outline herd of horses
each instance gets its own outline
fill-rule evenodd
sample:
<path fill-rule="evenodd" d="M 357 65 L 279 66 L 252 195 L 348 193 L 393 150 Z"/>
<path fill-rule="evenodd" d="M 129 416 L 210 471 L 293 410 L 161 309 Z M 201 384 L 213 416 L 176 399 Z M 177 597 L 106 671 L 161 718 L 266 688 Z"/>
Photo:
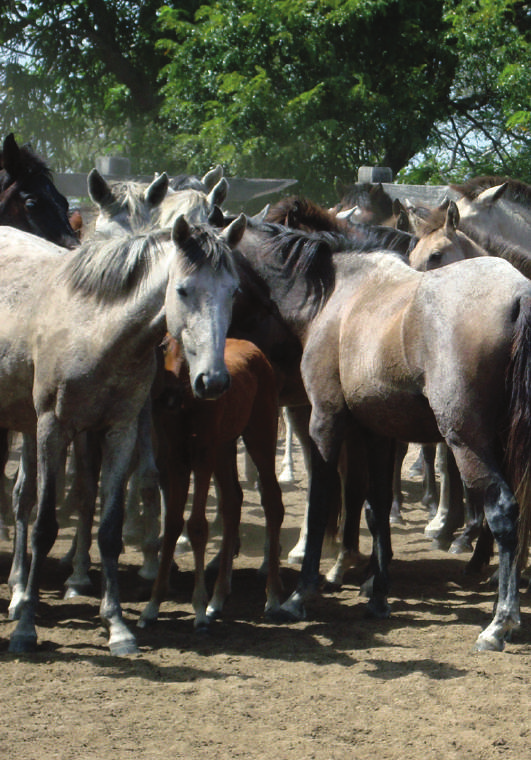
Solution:
<path fill-rule="evenodd" d="M 476 536 L 475 562 L 488 561 L 494 541 L 498 549 L 497 601 L 491 622 L 476 638 L 476 650 L 500 650 L 520 622 L 519 587 L 531 530 L 531 285 L 525 265 L 531 256 L 531 186 L 501 178 L 480 178 L 454 191 L 461 197 L 433 209 L 394 205 L 379 186 L 366 187 L 331 211 L 302 198 L 288 198 L 252 218 L 223 210 L 228 185 L 219 167 L 200 178 L 157 175 L 150 184 L 109 183 L 94 169 L 88 177 L 88 192 L 98 211 L 94 229 L 80 233 L 44 162 L 10 135 L 4 141 L 0 164 L 0 449 L 5 466 L 11 431 L 23 434 L 20 461 L 12 496 L 15 531 L 9 616 L 17 621 L 10 638 L 10 652 L 28 652 L 37 647 L 36 614 L 45 561 L 58 533 L 56 512 L 68 449 L 73 463 L 71 490 L 79 517 L 68 588 L 71 594 L 84 592 L 96 497 L 102 503 L 98 534 L 103 582 L 100 614 L 113 655 L 136 652 L 136 638 L 123 620 L 118 587 L 118 565 L 123 533 L 139 499 L 143 509 L 144 576 L 155 583 L 138 625 L 154 622 L 165 595 L 176 542 L 183 530 L 185 506 L 193 474 L 194 494 L 186 527 L 196 563 L 193 602 L 196 629 L 207 627 L 220 613 L 230 588 L 243 496 L 235 460 L 240 436 L 256 467 L 266 523 L 266 615 L 279 623 L 304 620 L 308 601 L 320 590 L 320 555 L 331 516 L 343 508 L 342 546 L 334 576 L 337 584 L 349 563 L 359 560 L 359 526 L 363 509 L 374 541 L 364 584 L 370 615 L 387 618 L 392 508 L 398 517 L 396 475 L 404 445 L 412 441 L 430 447 L 444 444 L 447 464 L 445 493 L 453 494 L 434 518 L 443 528 L 456 527 L 456 504 L 465 494 Z M 309 483 L 302 563 L 296 589 L 285 600 L 280 575 L 280 533 L 285 509 L 274 466 L 279 408 L 286 408 L 305 453 Z M 208 531 L 204 505 L 214 475 L 223 530 L 214 594 L 208 598 L 204 565 Z M 29 559 L 27 548 L 31 510 L 36 506 Z M 163 502 L 164 528 L 159 546 L 160 494 Z"/>

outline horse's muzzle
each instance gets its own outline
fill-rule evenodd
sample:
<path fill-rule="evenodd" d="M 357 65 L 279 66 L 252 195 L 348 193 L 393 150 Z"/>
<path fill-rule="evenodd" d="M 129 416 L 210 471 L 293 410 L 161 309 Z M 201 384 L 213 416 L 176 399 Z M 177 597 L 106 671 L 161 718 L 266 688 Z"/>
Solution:
<path fill-rule="evenodd" d="M 231 376 L 227 370 L 205 373 L 199 373 L 196 377 L 193 383 L 192 388 L 194 394 L 197 398 L 205 400 L 214 400 L 220 397 L 223 393 L 227 391 L 231 383 Z"/>

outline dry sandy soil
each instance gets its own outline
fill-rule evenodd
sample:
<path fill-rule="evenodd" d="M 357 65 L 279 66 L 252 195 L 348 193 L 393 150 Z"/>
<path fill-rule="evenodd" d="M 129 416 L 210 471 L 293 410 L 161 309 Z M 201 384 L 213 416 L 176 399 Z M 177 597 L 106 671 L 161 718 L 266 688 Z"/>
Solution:
<path fill-rule="evenodd" d="M 264 584 L 257 574 L 263 537 L 263 519 L 256 492 L 247 488 L 242 523 L 242 552 L 235 562 L 232 593 L 222 618 L 209 634 L 194 634 L 191 615 L 192 563 L 189 555 L 182 556 L 171 597 L 163 606 L 158 625 L 138 632 L 139 654 L 122 658 L 109 656 L 98 619 L 99 568 L 94 547 L 94 596 L 69 602 L 61 599 L 66 570 L 58 563 L 72 537 L 73 525 L 65 526 L 49 558 L 38 620 L 39 650 L 31 656 L 14 656 L 6 651 L 13 624 L 7 621 L 10 544 L 0 542 L 0 641 L 2 712 L 0 758 L 32 760 L 137 760 L 258 758 L 288 760 L 454 760 L 521 760 L 531 757 L 530 685 L 531 659 L 531 624 L 528 595 L 522 598 L 523 626 L 502 654 L 471 652 L 476 636 L 489 620 L 495 595 L 486 577 L 470 579 L 462 574 L 466 559 L 432 550 L 423 532 L 427 514 L 420 504 L 420 480 L 407 474 L 416 452 L 411 451 L 406 461 L 404 486 L 406 526 L 393 528 L 392 615 L 388 621 L 365 619 L 365 601 L 358 594 L 361 573 L 352 570 L 341 592 L 317 598 L 308 608 L 308 621 L 287 627 L 266 623 L 263 618 Z M 283 579 L 287 593 L 296 586 L 297 568 L 286 563 L 287 552 L 295 544 L 305 499 L 305 479 L 299 456 L 296 486 L 284 487 L 286 517 L 283 532 Z M 136 578 L 140 555 L 128 547 L 122 557 L 121 583 L 125 618 L 134 627 L 142 609 Z M 369 551 L 370 542 L 364 525 L 361 550 Z M 323 571 L 332 566 L 331 554 L 323 558 Z"/>

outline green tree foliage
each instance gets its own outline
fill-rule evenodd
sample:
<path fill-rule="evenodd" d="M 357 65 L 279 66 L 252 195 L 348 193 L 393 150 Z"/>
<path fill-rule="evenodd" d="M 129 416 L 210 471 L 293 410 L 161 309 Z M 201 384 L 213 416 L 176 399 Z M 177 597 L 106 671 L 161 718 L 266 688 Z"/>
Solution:
<path fill-rule="evenodd" d="M 516 0 L 200 0 L 88 0 L 6 0 L 0 14 L 0 137 L 13 130 L 20 141 L 30 140 L 57 169 L 90 169 L 97 154 L 113 153 L 130 157 L 133 172 L 149 173 L 154 170 L 201 172 L 221 161 L 229 175 L 297 177 L 299 191 L 322 201 L 335 201 L 334 178 L 352 183 L 361 164 L 386 164 L 409 182 L 443 182 L 481 173 L 504 173 L 531 181 L 531 3 Z"/>
<path fill-rule="evenodd" d="M 252 176 L 290 176 L 298 178 L 300 191 L 322 200 L 334 200 L 333 178 L 354 182 L 358 165 L 380 163 L 398 170 L 424 146 L 434 120 L 448 115 L 448 96 L 454 73 L 455 57 L 450 48 L 444 45 L 445 29 L 442 18 L 442 1 L 418 2 L 391 0 L 220 0 L 200 8 L 193 21 L 185 19 L 180 12 L 168 7 L 162 10 L 161 22 L 170 35 L 159 43 L 169 62 L 162 71 L 165 78 L 163 113 L 175 126 L 175 143 L 191 167 L 199 169 L 206 162 L 222 161 L 231 172 Z"/>
<path fill-rule="evenodd" d="M 55 168 L 65 168 L 75 162 L 76 169 L 92 165 L 94 152 L 122 152 L 132 158 L 137 170 L 142 168 L 141 155 L 160 151 L 161 134 L 156 123 L 161 101 L 157 80 L 159 70 L 164 63 L 163 54 L 154 48 L 158 33 L 157 12 L 161 1 L 115 0 L 111 2 L 96 0 L 61 2 L 54 0 L 25 1 L 9 0 L 0 17 L 0 122 L 3 133 L 14 130 L 23 140 L 31 139 L 35 148 L 53 157 Z M 195 0 L 189 0 L 190 13 L 196 9 Z"/>
<path fill-rule="evenodd" d="M 531 3 L 514 0 L 462 0 L 446 3 L 445 17 L 449 26 L 449 37 L 454 39 L 459 55 L 459 64 L 452 88 L 450 119 L 435 122 L 427 147 L 400 175 L 405 181 L 444 183 L 482 174 L 505 174 L 531 183 Z"/>

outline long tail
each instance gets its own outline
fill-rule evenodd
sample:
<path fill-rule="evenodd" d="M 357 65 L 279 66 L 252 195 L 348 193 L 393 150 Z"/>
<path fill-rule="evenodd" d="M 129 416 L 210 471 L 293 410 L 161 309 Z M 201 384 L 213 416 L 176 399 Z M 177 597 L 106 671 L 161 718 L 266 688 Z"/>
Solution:
<path fill-rule="evenodd" d="M 531 356 L 531 296 L 525 296 L 520 299 L 520 307 L 515 326 L 516 332 L 513 340 L 512 353 L 506 379 L 509 396 L 509 419 L 506 455 L 506 464 L 509 481 L 519 505 L 518 554 L 520 563 L 526 561 L 531 537 Z"/>

